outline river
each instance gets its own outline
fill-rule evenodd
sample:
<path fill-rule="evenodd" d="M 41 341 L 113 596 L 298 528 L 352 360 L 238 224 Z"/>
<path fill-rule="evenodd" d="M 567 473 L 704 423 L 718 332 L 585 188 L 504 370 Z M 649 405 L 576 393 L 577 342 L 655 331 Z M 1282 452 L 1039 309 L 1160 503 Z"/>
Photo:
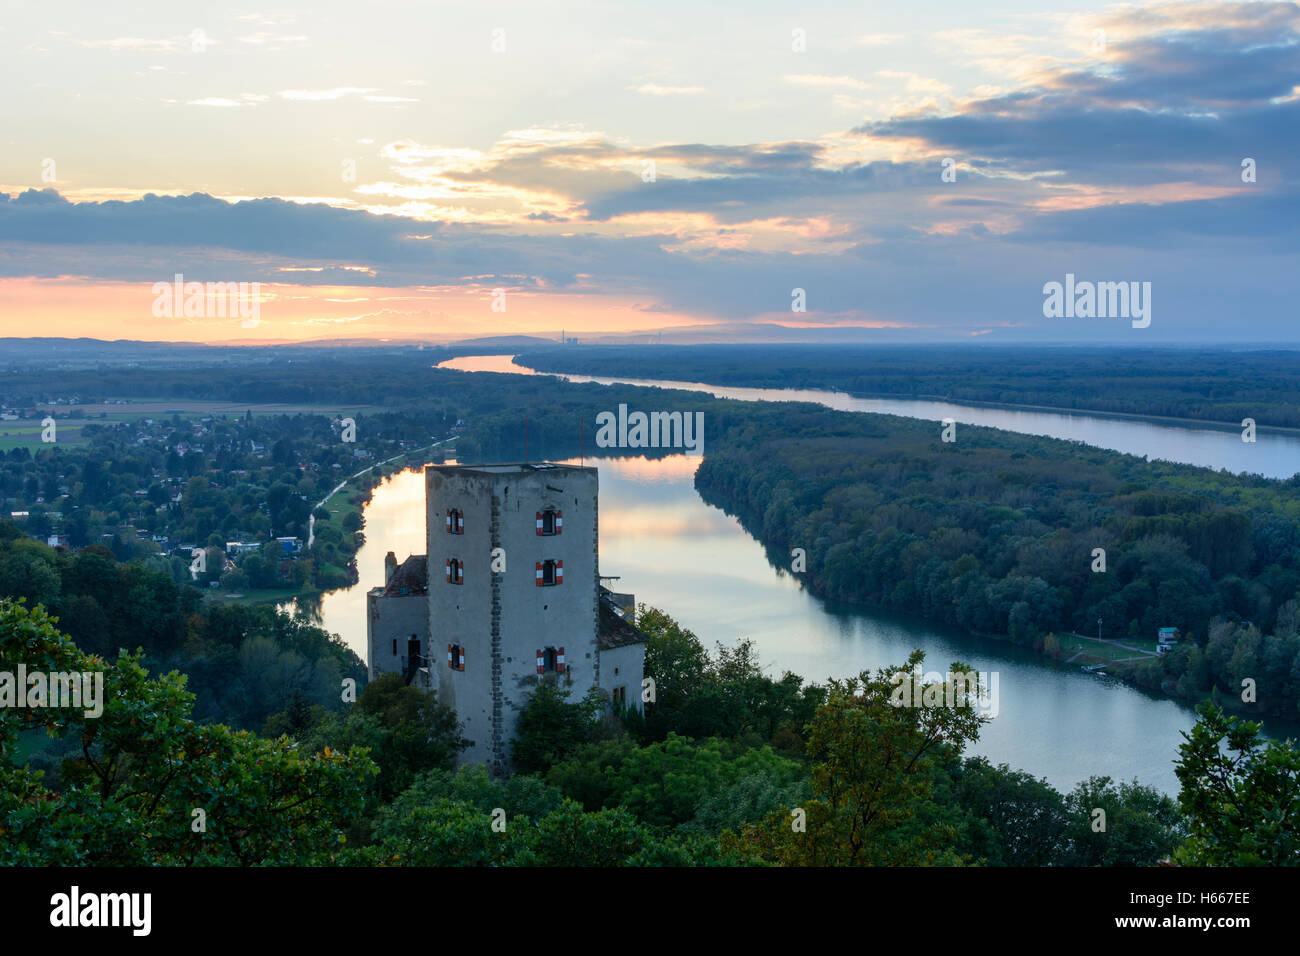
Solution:
<path fill-rule="evenodd" d="M 1074 413 L 986 407 L 925 400 L 857 398 L 846 393 L 828 390 L 728 387 L 692 382 L 564 374 L 555 376 L 568 381 L 604 384 L 625 384 L 706 392 L 714 397 L 750 401 L 798 401 L 815 403 L 840 411 L 880 413 L 938 421 L 949 418 L 957 422 L 1074 441 L 1152 459 L 1167 460 L 1238 473 L 1245 472 L 1272 478 L 1288 478 L 1300 472 L 1300 433 L 1257 429 L 1256 442 L 1243 442 L 1241 429 L 1218 427 L 1189 421 L 1185 424 Z M 441 363 L 439 367 L 465 371 L 528 374 L 551 374 L 512 364 L 512 356 L 465 356 Z"/>
<path fill-rule="evenodd" d="M 1140 781 L 1175 795 L 1179 786 L 1172 770 L 1182 732 L 1191 727 L 1195 717 L 1187 707 L 1114 681 L 1054 663 L 1011 645 L 947 631 L 925 622 L 828 604 L 808 594 L 793 576 L 769 562 L 763 548 L 730 517 L 703 502 L 692 485 L 698 458 L 587 458 L 600 468 L 600 560 L 602 574 L 621 576 L 616 587 L 668 612 L 710 646 L 753 638 L 762 661 L 776 677 L 786 668 L 816 682 L 901 663 L 915 647 L 926 651 L 928 669 L 943 670 L 956 658 L 981 671 L 998 673 L 998 715 L 984 729 L 972 751 L 1039 776 L 1063 791 L 1092 775 Z M 833 392 L 731 388 L 664 382 L 636 382 L 664 387 L 689 387 L 729 399 L 817 401 L 837 408 L 939 418 L 1086 441 L 1099 446 L 1216 467 L 1231 467 L 1243 460 L 1230 442 L 1243 446 L 1238 433 L 1087 416 L 977 408 L 934 402 L 863 400 Z M 365 511 L 367 544 L 357 554 L 360 584 L 325 595 L 316 606 L 303 609 L 365 658 L 367 589 L 382 582 L 384 554 L 392 549 L 400 559 L 424 551 L 424 479 L 419 471 L 406 471 L 378 485 Z M 1253 467 L 1234 468 L 1278 476 L 1300 471 L 1300 439 L 1260 432 Z M 507 356 L 458 358 L 444 365 L 469 371 L 522 372 Z M 620 382 L 624 379 L 564 376 L 576 381 Z"/>

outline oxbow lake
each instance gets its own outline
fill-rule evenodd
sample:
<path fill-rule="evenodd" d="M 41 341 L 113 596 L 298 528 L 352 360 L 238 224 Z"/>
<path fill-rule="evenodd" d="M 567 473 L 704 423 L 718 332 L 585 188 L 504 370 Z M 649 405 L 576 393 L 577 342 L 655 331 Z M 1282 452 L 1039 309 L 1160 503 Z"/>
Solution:
<path fill-rule="evenodd" d="M 927 670 L 944 671 L 953 659 L 997 676 L 997 716 L 985 726 L 972 752 L 1032 773 L 1064 791 L 1093 774 L 1140 781 L 1175 795 L 1179 786 L 1172 770 L 1181 736 L 1195 722 L 1193 712 L 1183 705 L 1000 642 L 976 638 L 895 616 L 828 604 L 804 591 L 796 577 L 770 563 L 761 545 L 721 510 L 705 504 L 692 485 L 699 459 L 682 455 L 661 458 L 587 458 L 600 469 L 600 564 L 602 575 L 619 575 L 618 589 L 635 593 L 638 601 L 662 608 L 711 646 L 751 638 L 774 677 L 786 669 L 818 682 L 900 664 L 915 647 L 925 651 Z M 696 383 L 562 376 L 570 380 L 685 388 L 742 400 L 809 401 L 848 411 L 877 412 L 982 425 L 1082 441 L 1102 447 L 1205 466 L 1284 477 L 1300 471 L 1300 438 L 1261 431 L 1254 446 L 1241 442 L 1240 432 L 1079 415 L 981 408 L 939 402 L 868 400 L 828 391 L 726 388 Z M 365 591 L 383 581 L 385 553 L 392 549 L 400 560 L 425 550 L 423 472 L 408 470 L 383 481 L 365 510 L 367 544 L 358 553 L 359 584 L 330 593 L 304 611 L 366 657 Z M 442 366 L 477 372 L 532 372 L 510 364 L 510 356 L 474 356 L 451 360 Z M 1297 736 L 1297 727 L 1271 723 L 1269 729 L 1278 736 Z"/>

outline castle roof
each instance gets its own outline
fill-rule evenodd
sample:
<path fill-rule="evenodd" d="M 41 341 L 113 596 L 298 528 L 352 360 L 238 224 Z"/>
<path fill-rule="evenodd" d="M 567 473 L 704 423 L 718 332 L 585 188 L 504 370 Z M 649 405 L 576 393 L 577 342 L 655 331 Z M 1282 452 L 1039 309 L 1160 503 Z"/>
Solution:
<path fill-rule="evenodd" d="M 599 603 L 599 643 L 601 649 L 609 649 L 646 642 L 647 636 L 619 614 L 614 605 L 602 594 Z"/>
<path fill-rule="evenodd" d="M 383 591 L 383 596 L 398 596 L 427 593 L 428 576 L 426 555 L 411 555 L 395 570 L 391 579 Z"/>
<path fill-rule="evenodd" d="M 511 463 L 459 464 L 455 465 L 441 464 L 427 464 L 426 470 L 453 474 L 458 473 L 468 473 L 502 475 L 554 472 L 598 472 L 596 466 L 584 466 L 538 461 L 540 462 Z"/>

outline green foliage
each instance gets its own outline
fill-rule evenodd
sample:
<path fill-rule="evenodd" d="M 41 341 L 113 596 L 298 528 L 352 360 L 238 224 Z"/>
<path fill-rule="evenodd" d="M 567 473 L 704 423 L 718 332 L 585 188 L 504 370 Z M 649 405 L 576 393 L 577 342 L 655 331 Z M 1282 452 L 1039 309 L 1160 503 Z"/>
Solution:
<path fill-rule="evenodd" d="M 969 816 L 962 849 L 973 858 L 994 866 L 1043 866 L 1058 862 L 1067 820 L 1065 802 L 1061 794 L 1046 782 L 1022 771 L 1014 771 L 1005 764 L 994 767 L 983 756 L 949 762 L 953 777 L 951 796 Z"/>
<path fill-rule="evenodd" d="M 625 760 L 639 748 L 632 740 L 623 738 L 594 742 L 580 747 L 563 761 L 553 765 L 546 776 L 547 782 L 581 804 L 590 812 L 612 804 L 614 792 L 613 775 Z"/>
<path fill-rule="evenodd" d="M 666 740 L 638 748 L 627 741 L 607 741 L 583 747 L 568 760 L 551 768 L 546 781 L 583 805 L 589 811 L 622 807 L 648 825 L 667 828 L 685 826 L 692 831 L 716 833 L 723 827 L 717 823 L 758 819 L 750 813 L 755 804 L 769 810 L 771 795 L 803 792 L 804 769 L 800 763 L 778 756 L 767 745 L 753 749 L 717 738 L 695 741 L 670 733 Z M 749 794 L 748 803 L 720 807 L 715 800 L 732 787 Z"/>
<path fill-rule="evenodd" d="M 1114 785 L 1108 776 L 1095 776 L 1078 784 L 1065 799 L 1066 826 L 1063 834 L 1064 844 L 1059 863 L 1070 866 L 1149 866 L 1170 856 L 1186 835 L 1175 801 L 1152 788 L 1141 785 L 1136 781 Z M 1105 830 L 1100 829 L 1102 818 L 1096 814 L 1097 809 L 1104 811 Z"/>
<path fill-rule="evenodd" d="M 432 771 L 420 776 L 410 788 L 380 813 L 375 844 L 352 856 L 353 863 L 420 866 L 610 866 L 691 865 L 696 863 L 741 862 L 743 857 L 721 855 L 714 844 L 656 833 L 621 807 L 588 812 L 536 777 L 517 775 L 504 782 L 491 780 L 481 766 L 456 772 Z"/>
<path fill-rule="evenodd" d="M 1201 700 L 1214 686 L 1239 692 L 1242 675 L 1259 681 L 1258 712 L 1295 718 L 1300 707 L 1300 640 L 1293 640 L 1279 609 L 1300 595 L 1300 515 L 1293 504 L 1300 477 L 1285 482 L 1141 459 L 1050 439 L 967 425 L 958 443 L 943 443 L 931 423 L 888 416 L 853 414 L 787 403 L 742 407 L 722 402 L 710 409 L 712 444 L 694 479 L 703 498 L 737 516 L 782 567 L 792 548 L 805 549 L 808 569 L 799 575 L 811 591 L 828 599 L 894 610 L 1055 654 L 1070 632 L 1093 635 L 1101 618 L 1103 637 L 1154 641 L 1158 627 L 1175 626 L 1205 657 L 1194 662 L 1188 655 L 1115 670 L 1150 688 Z M 1107 552 L 1107 573 L 1091 572 L 1092 551 L 1100 546 Z M 1274 665 L 1266 674 L 1257 665 L 1266 642 Z M 683 728 L 678 732 L 723 733 L 721 727 Z"/>
<path fill-rule="evenodd" d="M 195 694 L 194 717 L 202 721 L 220 721 L 241 729 L 259 728 L 296 693 L 312 704 L 336 710 L 342 706 L 339 690 L 344 676 L 364 682 L 365 666 L 338 638 L 269 606 L 201 605 L 201 595 L 187 583 L 178 586 L 169 568 L 151 567 L 144 561 L 120 562 L 109 549 L 94 544 L 74 554 L 10 534 L 0 538 L 0 577 L 17 566 L 42 568 L 38 577 L 53 575 L 43 599 L 56 624 L 85 652 L 113 660 L 123 650 L 141 649 L 150 669 L 178 669 L 188 675 L 188 689 Z M 0 584 L 32 606 L 42 588 L 24 586 L 13 576 Z M 188 565 L 182 565 L 184 580 L 188 581 Z"/>
<path fill-rule="evenodd" d="M 378 773 L 374 781 L 374 798 L 384 804 L 411 786 L 418 773 L 432 769 L 451 770 L 460 752 L 471 742 L 461 736 L 455 712 L 438 702 L 435 693 L 406 685 L 399 674 L 391 673 L 381 676 L 366 686 L 353 707 L 343 716 L 333 713 L 322 713 L 319 720 L 300 734 L 303 750 L 309 754 L 364 746 L 378 766 Z"/>
<path fill-rule="evenodd" d="M 964 746 L 978 738 L 979 727 L 989 719 L 972 709 L 968 692 L 958 689 L 951 707 L 942 698 L 938 706 L 897 706 L 891 697 L 898 684 L 892 675 L 919 670 L 925 655 L 915 650 L 903 667 L 831 682 L 827 701 L 817 712 L 807 730 L 813 796 L 804 806 L 773 815 L 763 827 L 746 827 L 740 839 L 758 848 L 765 858 L 787 865 L 916 865 L 960 862 L 951 849 L 961 821 L 934 801 L 935 760 L 946 754 L 959 754 Z M 799 810 L 805 814 L 806 833 L 794 828 Z M 971 668 L 954 661 L 950 671 L 963 674 Z"/>
<path fill-rule="evenodd" d="M 79 651 L 43 611 L 0 599 L 0 660 L 25 662 L 32 671 L 102 671 L 104 684 L 103 714 L 95 718 L 69 708 L 0 710 L 0 865 L 300 865 L 329 863 L 341 846 L 345 821 L 360 810 L 366 780 L 376 769 L 360 750 L 303 757 L 288 740 L 270 741 L 219 725 L 199 725 L 189 718 L 193 699 L 182 676 L 174 672 L 151 679 L 137 656 L 123 652 L 113 665 Z M 12 765 L 10 758 L 19 729 L 43 725 L 50 733 L 80 735 L 81 755 L 64 763 L 61 792 L 46 788 L 42 772 Z"/>
<path fill-rule="evenodd" d="M 604 708 L 604 697 L 598 688 L 592 687 L 578 703 L 569 703 L 569 692 L 553 680 L 543 680 L 531 694 L 518 719 L 511 754 L 512 766 L 519 773 L 543 773 L 564 759 L 592 737 L 597 717 Z"/>
<path fill-rule="evenodd" d="M 1182 787 L 1178 803 L 1189 824 L 1190 836 L 1177 855 L 1178 861 L 1191 865 L 1226 866 L 1300 866 L 1300 751 L 1293 742 L 1262 741 L 1259 723 L 1224 714 L 1221 709 L 1207 702 L 1198 707 L 1199 720 L 1185 738 L 1175 770 Z"/>
<path fill-rule="evenodd" d="M 759 664 L 753 642 L 746 640 L 731 648 L 718 644 L 716 655 L 711 657 L 697 637 L 661 610 L 641 606 L 637 625 L 647 636 L 644 673 L 655 681 L 655 701 L 646 705 L 644 727 L 636 727 L 646 740 L 662 740 L 672 733 L 690 737 L 739 737 L 752 734 L 765 741 L 782 743 L 786 750 L 803 750 L 802 729 L 825 698 L 825 689 L 814 684 L 804 685 L 801 677 L 787 671 L 778 681 L 767 676 Z"/>

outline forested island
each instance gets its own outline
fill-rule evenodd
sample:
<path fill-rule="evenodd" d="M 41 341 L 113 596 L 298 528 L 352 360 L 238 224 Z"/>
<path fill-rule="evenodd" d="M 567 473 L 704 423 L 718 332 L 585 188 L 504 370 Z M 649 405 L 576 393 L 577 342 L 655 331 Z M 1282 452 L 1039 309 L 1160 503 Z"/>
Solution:
<path fill-rule="evenodd" d="M 748 530 L 772 550 L 774 562 L 788 568 L 791 549 L 804 549 L 807 586 L 827 598 L 914 613 L 977 634 L 997 636 L 1063 659 L 1072 633 L 1101 634 L 1150 651 L 1152 659 L 1110 667 L 1140 684 L 1191 701 L 1216 693 L 1236 703 L 1248 678 L 1258 691 L 1250 712 L 1295 718 L 1300 697 L 1300 477 L 1279 482 L 1142 459 L 1068 442 L 962 425 L 957 441 L 944 443 L 939 424 L 886 416 L 841 413 L 810 406 L 764 406 L 717 413 L 714 442 L 695 479 L 703 498 L 737 515 Z M 1177 627 L 1182 640 L 1157 658 L 1154 643 L 1161 627 Z M 1098 548 L 1105 552 L 1104 570 L 1098 570 Z"/>
<path fill-rule="evenodd" d="M 1076 410 L 1143 417 L 1165 417 L 1237 425 L 1248 416 L 1265 427 L 1300 428 L 1300 354 L 1292 349 L 1144 349 L 1074 346 L 1036 347 L 980 346 L 823 346 L 788 344 L 784 345 L 607 346 L 555 349 L 525 349 L 516 359 L 521 365 L 545 371 L 602 376 L 612 375 L 735 386 L 837 390 L 865 398 L 904 398 Z"/>

